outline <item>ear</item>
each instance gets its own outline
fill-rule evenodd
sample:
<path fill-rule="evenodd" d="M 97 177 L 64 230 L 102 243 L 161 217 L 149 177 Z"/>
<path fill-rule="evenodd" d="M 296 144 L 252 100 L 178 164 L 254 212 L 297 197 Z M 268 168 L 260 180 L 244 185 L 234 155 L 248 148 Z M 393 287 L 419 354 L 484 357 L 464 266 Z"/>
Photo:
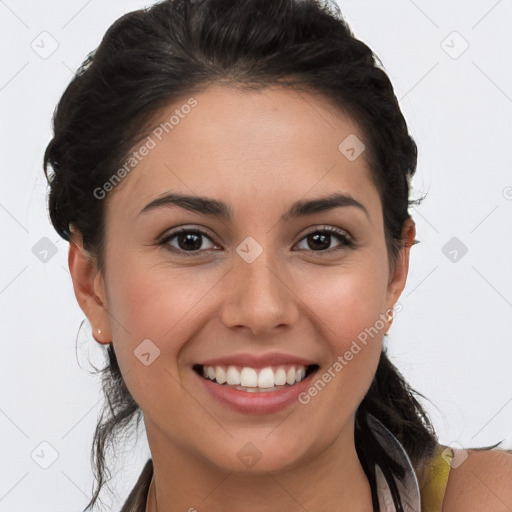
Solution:
<path fill-rule="evenodd" d="M 410 247 L 415 243 L 415 234 L 416 236 L 415 224 L 411 217 L 404 222 L 402 230 L 402 236 L 403 246 L 400 250 L 397 259 L 395 267 L 393 268 L 389 279 L 387 293 L 387 300 L 386 300 L 388 311 L 393 308 L 393 306 L 398 300 L 405 287 L 409 266 Z"/>
<path fill-rule="evenodd" d="M 112 341 L 112 337 L 107 305 L 104 278 L 97 268 L 96 259 L 87 252 L 83 246 L 82 236 L 75 228 L 71 227 L 72 236 L 70 241 L 68 257 L 68 264 L 73 283 L 74 292 L 80 307 L 87 317 L 92 328 L 93 332 L 93 336 L 98 343 L 107 344 Z"/>

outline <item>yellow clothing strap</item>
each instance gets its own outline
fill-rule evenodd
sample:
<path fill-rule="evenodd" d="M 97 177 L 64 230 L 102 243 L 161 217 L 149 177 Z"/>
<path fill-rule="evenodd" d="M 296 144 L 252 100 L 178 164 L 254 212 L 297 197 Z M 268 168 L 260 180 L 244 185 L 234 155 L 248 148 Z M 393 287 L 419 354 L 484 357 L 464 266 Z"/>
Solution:
<path fill-rule="evenodd" d="M 422 477 L 419 483 L 421 496 L 421 508 L 422 512 L 442 512 L 442 504 L 451 467 L 450 464 L 454 456 L 453 450 L 449 447 L 438 444 L 431 460 L 425 469 Z"/>

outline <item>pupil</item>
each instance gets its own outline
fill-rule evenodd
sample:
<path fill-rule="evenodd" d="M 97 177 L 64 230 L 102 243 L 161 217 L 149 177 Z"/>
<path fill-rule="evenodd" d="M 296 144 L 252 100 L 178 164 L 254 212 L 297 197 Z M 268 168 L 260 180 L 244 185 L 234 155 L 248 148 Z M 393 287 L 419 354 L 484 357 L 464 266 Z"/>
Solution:
<path fill-rule="evenodd" d="M 180 241 L 185 240 L 187 241 L 183 244 L 180 243 L 181 248 L 190 249 L 199 249 L 201 245 L 200 238 L 197 234 L 192 234 L 188 233 L 190 234 L 181 235 L 179 238 Z M 191 244 L 188 242 L 192 242 Z"/>
<path fill-rule="evenodd" d="M 327 241 L 329 235 L 323 234 L 318 234 L 318 233 L 310 236 L 309 238 L 315 240 L 315 242 L 317 242 L 321 239 L 324 241 L 323 246 L 324 247 L 319 247 L 325 249 L 329 247 L 329 243 Z"/>

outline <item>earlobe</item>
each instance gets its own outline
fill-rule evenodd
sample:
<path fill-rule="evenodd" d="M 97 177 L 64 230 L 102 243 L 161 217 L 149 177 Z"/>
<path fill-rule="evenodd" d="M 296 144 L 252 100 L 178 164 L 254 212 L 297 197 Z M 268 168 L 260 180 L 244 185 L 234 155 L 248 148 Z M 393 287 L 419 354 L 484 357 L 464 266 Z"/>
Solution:
<path fill-rule="evenodd" d="M 88 253 L 83 247 L 82 239 L 80 235 L 77 231 L 72 229 L 72 237 L 69 245 L 68 264 L 73 283 L 74 292 L 80 307 L 88 319 L 92 329 L 94 338 L 98 343 L 107 344 L 111 342 L 112 338 L 106 300 L 106 296 L 103 276 L 97 267 L 95 258 Z"/>

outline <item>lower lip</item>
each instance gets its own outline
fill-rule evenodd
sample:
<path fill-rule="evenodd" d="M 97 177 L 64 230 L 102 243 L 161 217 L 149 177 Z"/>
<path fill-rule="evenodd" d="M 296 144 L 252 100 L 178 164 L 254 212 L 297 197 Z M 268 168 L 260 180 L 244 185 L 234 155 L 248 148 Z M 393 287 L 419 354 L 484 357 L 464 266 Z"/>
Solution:
<path fill-rule="evenodd" d="M 268 414 L 280 411 L 286 408 L 296 401 L 298 401 L 298 396 L 308 388 L 311 384 L 312 379 L 318 371 L 318 368 L 301 381 L 291 386 L 286 387 L 280 390 L 268 392 L 248 392 L 239 390 L 225 386 L 204 378 L 199 375 L 194 371 L 197 377 L 208 392 L 221 403 L 238 412 L 250 414 Z"/>

